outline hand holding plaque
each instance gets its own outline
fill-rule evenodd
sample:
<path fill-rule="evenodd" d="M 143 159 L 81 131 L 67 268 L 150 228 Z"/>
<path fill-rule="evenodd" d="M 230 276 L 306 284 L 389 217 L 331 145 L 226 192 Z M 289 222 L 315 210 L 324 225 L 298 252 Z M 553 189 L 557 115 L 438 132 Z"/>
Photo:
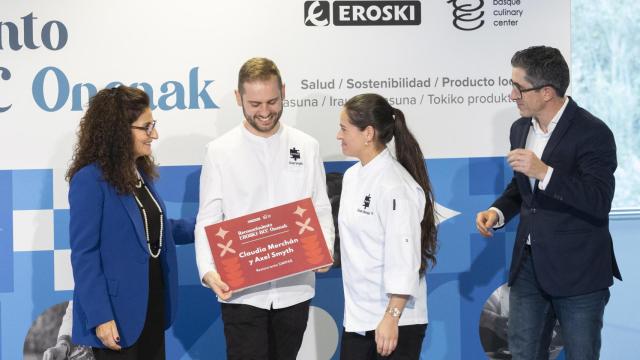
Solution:
<path fill-rule="evenodd" d="M 203 278 L 203 282 L 213 290 L 217 297 L 223 300 L 228 300 L 232 296 L 232 292 L 227 284 L 223 282 L 221 278 L 219 273 L 215 271 L 210 271 L 205 274 Z"/>
<path fill-rule="evenodd" d="M 234 291 L 312 270 L 326 267 L 332 264 L 332 259 L 328 249 L 311 199 L 308 198 L 237 218 L 224 221 L 205 228 L 214 260 L 221 280 L 229 286 L 229 290 Z"/>

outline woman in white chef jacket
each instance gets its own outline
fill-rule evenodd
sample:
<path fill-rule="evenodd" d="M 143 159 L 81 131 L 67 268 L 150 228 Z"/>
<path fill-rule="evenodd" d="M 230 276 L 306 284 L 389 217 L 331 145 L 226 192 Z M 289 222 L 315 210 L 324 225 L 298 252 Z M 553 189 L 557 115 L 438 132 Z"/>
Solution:
<path fill-rule="evenodd" d="M 341 240 L 341 256 L 345 305 L 341 352 L 341 359 L 419 359 L 427 324 L 427 294 L 425 272 L 429 265 L 435 264 L 436 234 L 433 199 L 430 182 L 419 145 L 407 127 L 403 113 L 389 104 L 385 98 L 376 94 L 362 94 L 352 98 L 344 105 L 340 117 L 340 129 L 337 135 L 344 155 L 356 158 L 360 161 L 346 171 L 343 180 L 338 221 Z M 395 158 L 385 145 L 394 138 Z"/>

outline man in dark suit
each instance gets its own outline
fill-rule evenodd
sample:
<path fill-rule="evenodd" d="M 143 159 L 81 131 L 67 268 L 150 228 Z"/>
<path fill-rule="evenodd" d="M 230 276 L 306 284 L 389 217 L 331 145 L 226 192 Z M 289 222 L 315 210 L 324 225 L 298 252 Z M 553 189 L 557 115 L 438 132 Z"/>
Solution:
<path fill-rule="evenodd" d="M 615 141 L 611 131 L 603 122 L 576 104 L 565 92 L 569 83 L 569 68 L 558 49 L 537 45 L 517 52 L 512 57 L 512 100 L 516 101 L 521 117 L 513 123 L 510 133 L 511 150 L 506 157 L 514 172 L 513 180 L 490 208 L 477 214 L 476 225 L 483 237 L 491 236 L 493 228 L 499 228 L 515 216 L 520 214 L 509 277 L 511 310 L 509 316 L 509 346 L 514 359 L 548 359 L 549 344 L 555 320 L 559 319 L 567 360 L 599 359 L 604 308 L 609 298 L 609 288 L 613 283 L 613 276 L 621 279 L 614 255 L 612 241 L 608 226 L 608 216 L 615 189 L 614 172 L 617 166 Z"/>

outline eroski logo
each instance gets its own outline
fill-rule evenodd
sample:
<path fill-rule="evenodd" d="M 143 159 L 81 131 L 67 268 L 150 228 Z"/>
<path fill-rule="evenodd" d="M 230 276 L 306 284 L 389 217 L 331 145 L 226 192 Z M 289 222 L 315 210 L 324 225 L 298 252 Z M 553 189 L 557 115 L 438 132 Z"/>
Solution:
<path fill-rule="evenodd" d="M 305 1 L 304 6 L 305 19 L 304 21 L 306 26 L 328 26 L 330 22 L 330 7 L 328 1 Z"/>
<path fill-rule="evenodd" d="M 304 4 L 304 21 L 306 26 L 327 26 L 331 23 L 335 26 L 373 26 L 396 25 L 420 25 L 421 21 L 421 1 L 377 0 L 378 1 L 349 0 L 337 0 L 332 2 L 331 8 L 328 1 L 306 1 Z"/>

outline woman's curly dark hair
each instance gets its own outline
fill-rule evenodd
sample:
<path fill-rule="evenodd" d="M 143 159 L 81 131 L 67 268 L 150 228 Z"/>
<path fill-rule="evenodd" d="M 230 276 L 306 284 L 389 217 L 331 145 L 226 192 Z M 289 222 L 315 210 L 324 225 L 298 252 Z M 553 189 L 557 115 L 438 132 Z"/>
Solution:
<path fill-rule="evenodd" d="M 156 165 L 152 157 L 146 156 L 134 157 L 132 136 L 130 127 L 150 106 L 149 96 L 142 90 L 122 85 L 115 88 L 102 89 L 90 99 L 88 108 L 79 125 L 78 136 L 78 141 L 75 147 L 71 165 L 66 174 L 66 180 L 69 181 L 80 169 L 89 164 L 94 163 L 99 167 L 103 175 L 103 179 L 116 188 L 119 194 L 133 194 L 135 184 L 138 180 L 135 168 L 152 178 L 157 177 Z"/>

